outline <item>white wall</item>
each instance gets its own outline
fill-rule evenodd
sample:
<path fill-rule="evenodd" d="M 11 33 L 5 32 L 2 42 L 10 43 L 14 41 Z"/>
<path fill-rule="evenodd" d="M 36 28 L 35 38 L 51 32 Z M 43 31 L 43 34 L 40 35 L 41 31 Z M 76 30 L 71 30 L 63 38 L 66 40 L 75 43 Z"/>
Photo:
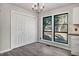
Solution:
<path fill-rule="evenodd" d="M 0 9 L 0 20 L 1 18 L 1 8 Z M 0 44 L 1 42 L 1 34 L 0 35 Z M 1 43 L 0 45 L 0 51 L 1 49 Z M 0 33 L 1 33 L 1 29 L 0 29 Z M 1 19 L 0 21 L 1 23 Z M 0 27 L 1 28 L 1 24 Z M 0 6 L 1 7 L 1 4 Z"/>
<path fill-rule="evenodd" d="M 10 47 L 11 43 L 11 31 L 10 33 L 11 29 L 11 21 L 10 23 L 11 19 L 11 10 L 14 10 L 26 13 L 31 15 L 35 15 L 36 16 L 34 13 L 30 12 L 19 7 L 13 6 L 12 4 L 8 4 L 4 3 L 2 4 L 0 4 L 0 51 L 10 49 L 11 45 Z M 36 22 L 37 22 L 37 21 L 36 20 Z"/>
<path fill-rule="evenodd" d="M 68 27 L 68 31 L 70 31 L 70 27 L 72 24 L 72 19 L 73 21 L 72 17 L 72 13 L 73 15 L 72 10 L 73 8 L 79 6 L 79 4 L 74 4 L 72 5 L 66 6 L 58 8 L 54 9 L 56 10 L 52 10 L 39 14 L 41 15 L 39 19 L 40 19 L 40 20 L 39 24 L 40 22 L 39 29 L 39 37 L 43 38 L 42 37 L 42 17 L 49 16 L 51 16 L 55 14 L 59 14 L 68 12 L 68 20 L 69 26 Z M 71 41 L 70 36 L 68 37 L 69 43 L 68 45 L 57 44 L 53 42 L 49 42 L 44 40 L 37 40 L 40 42 L 46 43 L 57 46 L 62 48 L 69 49 L 70 51 L 70 47 Z"/>

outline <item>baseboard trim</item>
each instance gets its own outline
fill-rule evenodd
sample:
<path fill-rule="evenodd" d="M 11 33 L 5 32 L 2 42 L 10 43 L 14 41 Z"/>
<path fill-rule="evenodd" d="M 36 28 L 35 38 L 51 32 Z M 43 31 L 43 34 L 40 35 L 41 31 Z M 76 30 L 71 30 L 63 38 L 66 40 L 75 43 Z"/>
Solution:
<path fill-rule="evenodd" d="M 70 48 L 61 46 L 60 44 L 60 46 L 55 44 L 53 44 L 49 42 L 41 40 L 38 41 L 38 42 L 50 45 L 61 48 L 68 50 L 70 50 Z"/>
<path fill-rule="evenodd" d="M 0 52 L 0 53 L 4 53 L 12 50 L 13 49 L 9 49 L 1 51 Z"/>
<path fill-rule="evenodd" d="M 13 48 L 1 51 L 0 50 L 0 54 L 3 53 L 10 51 L 13 49 L 21 47 L 25 45 L 29 45 L 28 44 L 24 44 L 24 45 Z M 34 42 L 30 42 L 29 44 L 36 43 Z"/>

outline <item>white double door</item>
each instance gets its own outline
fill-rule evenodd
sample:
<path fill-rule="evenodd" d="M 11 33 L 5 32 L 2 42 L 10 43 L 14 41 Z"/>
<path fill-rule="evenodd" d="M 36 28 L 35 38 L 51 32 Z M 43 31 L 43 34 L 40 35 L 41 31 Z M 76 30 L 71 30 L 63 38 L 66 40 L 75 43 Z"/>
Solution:
<path fill-rule="evenodd" d="M 20 13 L 21 12 L 12 11 L 11 14 L 11 48 L 15 48 L 23 45 L 31 43 L 36 41 L 36 17 L 26 14 Z"/>

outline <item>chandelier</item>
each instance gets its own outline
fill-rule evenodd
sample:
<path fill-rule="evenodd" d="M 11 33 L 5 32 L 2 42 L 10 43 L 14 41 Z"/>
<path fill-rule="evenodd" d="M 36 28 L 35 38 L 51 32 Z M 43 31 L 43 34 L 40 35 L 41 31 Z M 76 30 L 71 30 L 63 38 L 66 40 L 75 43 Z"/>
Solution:
<path fill-rule="evenodd" d="M 36 3 L 32 5 L 32 10 L 37 13 L 39 13 L 43 11 L 44 7 L 44 3 Z"/>

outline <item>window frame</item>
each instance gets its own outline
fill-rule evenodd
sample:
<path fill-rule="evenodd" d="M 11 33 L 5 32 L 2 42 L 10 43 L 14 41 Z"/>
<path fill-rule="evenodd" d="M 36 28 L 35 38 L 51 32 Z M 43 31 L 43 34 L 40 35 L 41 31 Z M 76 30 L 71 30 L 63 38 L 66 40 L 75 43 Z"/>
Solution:
<path fill-rule="evenodd" d="M 54 34 L 53 32 L 54 36 L 54 40 L 52 41 L 59 43 L 68 44 L 68 13 L 64 13 L 60 14 L 54 15 Z M 66 33 L 64 32 L 56 32 L 55 29 L 55 24 L 56 26 L 55 21 L 55 16 L 64 15 L 67 14 L 67 24 L 63 24 L 66 25 L 67 25 L 67 33 L 66 31 L 67 37 L 67 42 L 66 43 L 62 42 L 59 42 L 55 41 L 55 33 Z M 62 24 L 56 24 L 59 25 L 64 25 Z"/>

